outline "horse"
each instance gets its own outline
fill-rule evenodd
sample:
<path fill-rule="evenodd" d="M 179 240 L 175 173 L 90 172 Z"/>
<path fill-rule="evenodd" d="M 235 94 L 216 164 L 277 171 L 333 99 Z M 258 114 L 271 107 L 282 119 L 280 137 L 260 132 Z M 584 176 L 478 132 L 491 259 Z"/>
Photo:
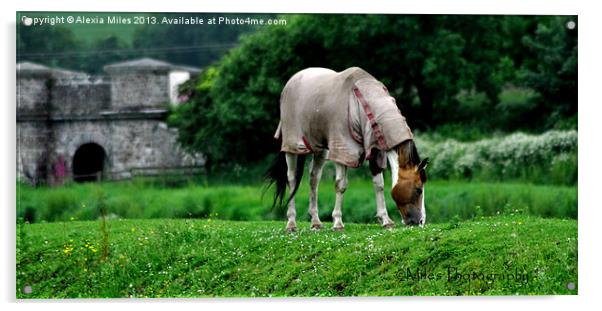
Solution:
<path fill-rule="evenodd" d="M 340 72 L 324 68 L 309 68 L 299 71 L 290 78 L 281 92 L 280 101 L 280 121 L 273 138 L 281 141 L 281 150 L 266 173 L 269 187 L 276 184 L 272 207 L 284 205 L 285 190 L 289 188 L 286 231 L 293 232 L 297 230 L 296 219 L 295 196 L 302 178 L 306 156 L 311 155 L 312 161 L 309 167 L 310 181 L 309 212 L 312 230 L 322 229 L 323 225 L 318 216 L 318 187 L 326 160 L 334 161 L 336 172 L 335 183 L 336 199 L 332 214 L 334 230 L 343 230 L 342 209 L 344 194 L 347 188 L 347 169 L 360 167 L 364 160 L 368 160 L 376 198 L 376 217 L 384 228 L 394 228 L 394 223 L 389 216 L 385 205 L 383 172 L 387 166 L 387 159 L 391 168 L 392 182 L 391 194 L 405 226 L 424 225 L 426 220 L 426 211 L 424 206 L 427 158 L 421 160 L 411 131 L 395 102 L 383 84 L 361 68 L 353 67 Z"/>

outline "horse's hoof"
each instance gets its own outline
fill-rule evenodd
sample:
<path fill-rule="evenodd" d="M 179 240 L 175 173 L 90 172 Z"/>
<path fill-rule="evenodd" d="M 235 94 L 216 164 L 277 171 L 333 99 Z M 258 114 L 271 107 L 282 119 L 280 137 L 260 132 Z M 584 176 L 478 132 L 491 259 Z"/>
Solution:
<path fill-rule="evenodd" d="M 394 223 L 391 223 L 383 225 L 383 228 L 386 229 L 392 229 L 396 226 L 395 225 Z"/>
<path fill-rule="evenodd" d="M 286 230 L 288 233 L 293 233 L 297 231 L 297 228 L 295 227 L 287 227 Z"/>
<path fill-rule="evenodd" d="M 321 223 L 319 224 L 312 224 L 311 226 L 311 230 L 318 230 L 323 229 L 323 225 Z"/>
<path fill-rule="evenodd" d="M 342 226 L 338 227 L 333 227 L 332 230 L 335 231 L 344 231 L 344 227 Z"/>

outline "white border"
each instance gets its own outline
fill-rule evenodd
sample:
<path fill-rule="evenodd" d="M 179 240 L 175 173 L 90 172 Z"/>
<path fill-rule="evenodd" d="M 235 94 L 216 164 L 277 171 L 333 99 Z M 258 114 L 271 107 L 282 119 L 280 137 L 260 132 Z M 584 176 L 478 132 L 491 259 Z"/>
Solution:
<path fill-rule="evenodd" d="M 32 0 L 14 5 L 20 11 L 32 10 L 41 11 L 111 11 L 134 12 L 234 12 L 261 13 L 265 12 L 296 13 L 410 13 L 437 14 L 529 14 L 576 15 L 582 6 L 574 4 L 580 1 L 538 0 L 525 1 L 517 0 L 508 0 L 504 1 L 494 0 L 485 1 L 479 0 L 461 0 L 457 1 L 437 0 L 407 1 L 385 1 L 343 0 L 329 1 L 321 0 L 287 1 L 288 2 L 274 0 L 236 1 L 229 0 L 219 1 L 197 1 L 175 0 L 168 3 L 156 2 L 130 2 L 110 0 L 101 2 L 64 0 L 55 1 Z"/>
<path fill-rule="evenodd" d="M 452 308 L 460 308 L 464 310 L 506 310 L 516 308 L 575 310 L 599 307 L 595 300 L 599 297 L 600 281 L 600 227 L 596 222 L 601 216 L 597 197 L 600 171 L 600 115 L 602 102 L 600 98 L 600 58 L 602 54 L 599 37 L 601 13 L 595 6 L 595 1 L 517 0 L 491 0 L 437 1 L 427 0 L 400 2 L 374 0 L 370 1 L 349 0 L 343 1 L 307 0 L 285 3 L 276 0 L 242 1 L 219 0 L 213 1 L 171 0 L 163 2 L 138 2 L 130 3 L 122 0 L 84 1 L 49 1 L 31 0 L 26 2 L 4 4 L 1 13 L 4 38 L 2 63 L 4 71 L 0 76 L 3 97 L 1 130 L 3 147 L 0 157 L 2 177 L 3 218 L 2 235 L 4 240 L 1 259 L 2 275 L 1 298 L 8 308 L 75 310 L 86 308 L 132 308 L 141 307 L 162 310 L 169 307 L 181 309 L 218 308 L 249 308 L 279 310 L 326 308 L 331 309 L 355 308 L 362 309 L 373 308 L 375 303 L 379 307 L 398 309 L 429 309 L 446 310 Z M 47 11 L 210 12 L 365 13 L 481 14 L 516 14 L 579 15 L 579 156 L 579 296 L 529 297 L 434 297 L 301 299 L 235 299 L 157 300 L 142 300 L 134 303 L 122 300 L 111 300 L 110 305 L 91 304 L 86 301 L 69 301 L 61 303 L 46 303 L 42 307 L 36 302 L 14 302 L 14 260 L 15 155 L 15 13 L 17 11 Z"/>

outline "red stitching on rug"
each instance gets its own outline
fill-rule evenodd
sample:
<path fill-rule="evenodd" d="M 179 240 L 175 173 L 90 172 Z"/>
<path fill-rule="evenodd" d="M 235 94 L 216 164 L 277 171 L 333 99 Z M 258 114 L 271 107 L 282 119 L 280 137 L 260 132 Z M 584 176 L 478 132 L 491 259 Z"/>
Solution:
<path fill-rule="evenodd" d="M 302 136 L 303 143 L 304 143 L 308 150 L 311 150 L 309 151 L 313 152 L 313 150 L 310 145 L 308 141 L 305 136 Z"/>
<path fill-rule="evenodd" d="M 353 90 L 356 97 L 360 102 L 367 116 L 373 130 L 373 132 L 377 139 L 378 144 L 383 150 L 387 148 L 384 136 L 378 124 L 375 119 L 375 117 L 368 104 L 365 100 L 358 87 L 354 85 Z"/>
<path fill-rule="evenodd" d="M 355 141 L 361 145 L 363 145 L 363 139 L 355 133 L 352 127 L 351 110 L 351 105 L 349 105 L 348 108 L 348 129 L 350 134 Z"/>

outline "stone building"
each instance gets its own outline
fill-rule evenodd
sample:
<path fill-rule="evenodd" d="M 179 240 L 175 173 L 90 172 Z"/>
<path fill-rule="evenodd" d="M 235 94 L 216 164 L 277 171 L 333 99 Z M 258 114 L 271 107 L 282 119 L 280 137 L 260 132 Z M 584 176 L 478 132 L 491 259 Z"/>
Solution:
<path fill-rule="evenodd" d="M 46 183 L 59 185 L 65 180 L 83 181 L 105 179 L 123 179 L 138 175 L 152 175 L 166 173 L 197 172 L 204 163 L 203 156 L 185 153 L 176 143 L 177 131 L 167 127 L 165 122 L 169 105 L 177 102 L 177 86 L 199 72 L 196 68 L 177 66 L 161 61 L 145 58 L 104 66 L 105 76 L 94 77 L 84 73 L 48 67 L 28 62 L 17 63 L 17 173 L 20 180 L 34 184 Z"/>

